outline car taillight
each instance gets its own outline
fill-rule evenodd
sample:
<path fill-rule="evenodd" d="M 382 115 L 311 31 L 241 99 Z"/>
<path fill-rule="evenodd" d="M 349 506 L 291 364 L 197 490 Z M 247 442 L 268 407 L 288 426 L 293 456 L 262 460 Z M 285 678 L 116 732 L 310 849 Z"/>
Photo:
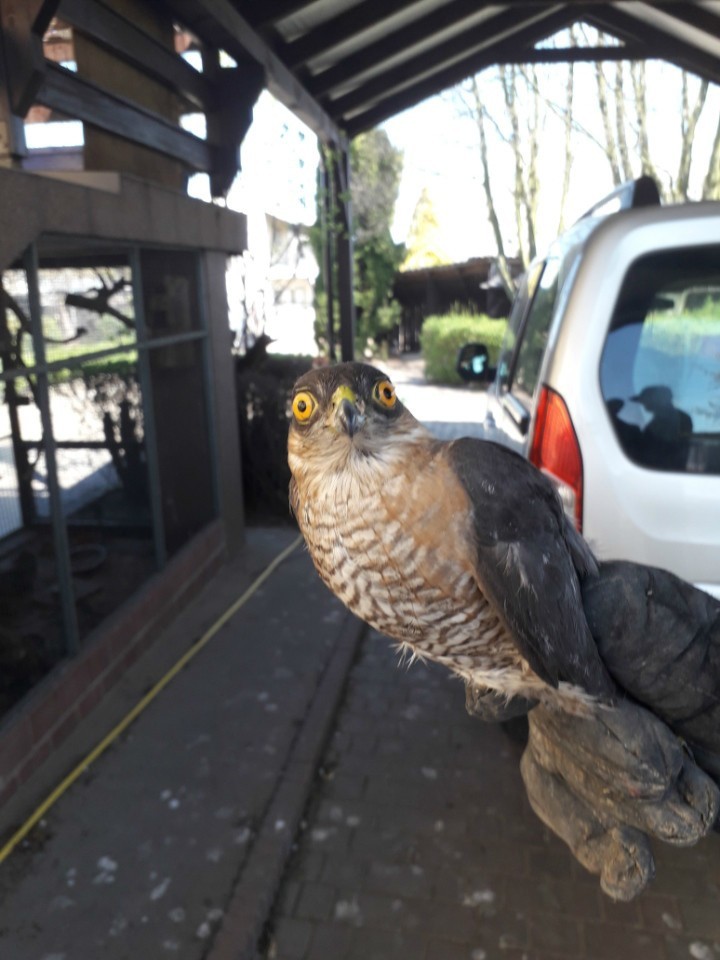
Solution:
<path fill-rule="evenodd" d="M 537 409 L 535 427 L 530 450 L 530 461 L 549 476 L 557 488 L 566 510 L 573 519 L 578 530 L 582 531 L 583 493 L 583 472 L 581 452 L 573 424 L 565 403 L 560 395 L 546 386 L 542 386 Z"/>

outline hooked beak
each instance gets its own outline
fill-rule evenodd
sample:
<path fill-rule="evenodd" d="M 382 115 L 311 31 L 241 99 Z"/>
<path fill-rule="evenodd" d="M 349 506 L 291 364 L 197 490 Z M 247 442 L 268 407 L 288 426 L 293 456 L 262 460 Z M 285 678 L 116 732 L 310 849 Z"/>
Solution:
<path fill-rule="evenodd" d="M 335 392 L 332 398 L 332 405 L 335 421 L 351 439 L 363 426 L 365 418 L 358 408 L 356 395 L 348 386 L 341 386 Z"/>

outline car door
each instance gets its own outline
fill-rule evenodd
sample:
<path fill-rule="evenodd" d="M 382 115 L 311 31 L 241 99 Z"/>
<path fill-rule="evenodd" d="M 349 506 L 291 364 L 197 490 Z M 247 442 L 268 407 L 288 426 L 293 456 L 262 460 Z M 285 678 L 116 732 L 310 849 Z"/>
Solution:
<path fill-rule="evenodd" d="M 537 388 L 548 342 L 548 337 L 557 298 L 560 260 L 554 256 L 532 265 L 524 277 L 514 303 L 498 363 L 496 378 L 490 395 L 486 420 L 487 437 L 526 455 Z"/>

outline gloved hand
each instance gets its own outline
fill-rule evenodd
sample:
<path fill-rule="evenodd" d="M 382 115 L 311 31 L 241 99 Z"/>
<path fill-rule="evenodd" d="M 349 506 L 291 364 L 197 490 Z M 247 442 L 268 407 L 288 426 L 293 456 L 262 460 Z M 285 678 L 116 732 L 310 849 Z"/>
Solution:
<path fill-rule="evenodd" d="M 543 822 L 568 844 L 575 856 L 588 870 L 599 875 L 602 889 L 614 899 L 630 900 L 655 876 L 649 836 L 680 845 L 694 844 L 712 828 L 720 808 L 720 791 L 712 778 L 720 771 L 720 603 L 666 571 L 628 563 L 602 564 L 599 577 L 586 580 L 582 591 L 589 624 L 607 668 L 628 698 L 611 708 L 597 707 L 589 717 L 573 716 L 526 701 L 507 701 L 483 689 L 466 685 L 467 711 L 486 720 L 504 720 L 527 712 L 530 738 L 521 762 L 521 771 L 531 805 Z"/>

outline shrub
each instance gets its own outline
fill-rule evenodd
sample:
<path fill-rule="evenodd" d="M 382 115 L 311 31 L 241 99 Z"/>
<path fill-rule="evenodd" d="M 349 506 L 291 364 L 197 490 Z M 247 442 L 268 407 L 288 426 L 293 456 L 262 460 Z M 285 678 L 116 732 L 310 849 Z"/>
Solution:
<path fill-rule="evenodd" d="M 491 364 L 496 365 L 507 323 L 505 319 L 494 319 L 484 315 L 473 315 L 466 313 L 454 313 L 428 317 L 423 324 L 420 335 L 421 347 L 425 362 L 425 374 L 427 379 L 438 383 L 457 384 L 463 383 L 455 370 L 457 354 L 462 345 L 469 342 L 484 343 L 488 348 Z"/>

